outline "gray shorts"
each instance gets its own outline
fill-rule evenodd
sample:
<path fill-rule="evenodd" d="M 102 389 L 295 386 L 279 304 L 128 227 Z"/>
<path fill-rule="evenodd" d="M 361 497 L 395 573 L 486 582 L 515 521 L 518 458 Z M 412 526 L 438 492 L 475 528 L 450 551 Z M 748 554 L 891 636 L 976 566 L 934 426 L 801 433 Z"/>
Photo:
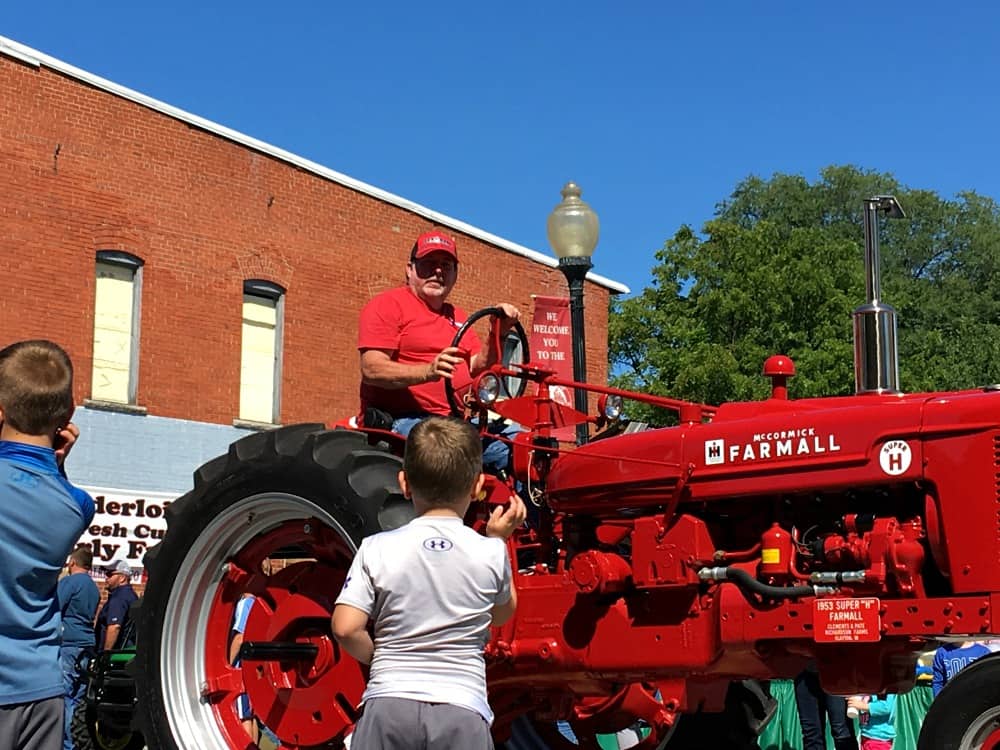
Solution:
<path fill-rule="evenodd" d="M 351 738 L 351 750 L 493 750 L 494 746 L 488 724 L 480 714 L 472 710 L 446 703 L 431 703 L 401 698 L 383 697 L 371 699 L 365 702 L 362 715 Z"/>
<path fill-rule="evenodd" d="M 63 742 L 63 728 L 64 696 L 60 696 L 33 702 L 4 706 L 0 706 L 0 748 L 19 750 L 62 750 Z"/>

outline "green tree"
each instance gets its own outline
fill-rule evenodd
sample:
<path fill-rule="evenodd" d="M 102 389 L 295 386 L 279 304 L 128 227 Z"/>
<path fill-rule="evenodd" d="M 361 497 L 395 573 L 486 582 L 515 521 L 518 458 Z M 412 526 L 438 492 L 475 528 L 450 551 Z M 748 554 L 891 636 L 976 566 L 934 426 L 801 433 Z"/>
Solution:
<path fill-rule="evenodd" d="M 863 199 L 879 194 L 895 194 L 908 214 L 905 220 L 881 221 L 881 298 L 898 311 L 901 386 L 908 392 L 968 388 L 1000 380 L 1000 211 L 995 201 L 968 191 L 946 201 L 933 192 L 902 187 L 891 175 L 832 165 L 812 184 L 801 176 L 777 174 L 767 181 L 753 176 L 741 182 L 699 234 L 687 226 L 680 227 L 657 254 L 651 282 L 638 296 L 615 303 L 609 325 L 609 355 L 616 386 L 710 403 L 767 397 L 770 385 L 761 375 L 762 362 L 773 353 L 787 353 L 796 363 L 797 375 L 789 384 L 792 397 L 850 394 L 853 390 L 852 310 L 865 301 Z"/>

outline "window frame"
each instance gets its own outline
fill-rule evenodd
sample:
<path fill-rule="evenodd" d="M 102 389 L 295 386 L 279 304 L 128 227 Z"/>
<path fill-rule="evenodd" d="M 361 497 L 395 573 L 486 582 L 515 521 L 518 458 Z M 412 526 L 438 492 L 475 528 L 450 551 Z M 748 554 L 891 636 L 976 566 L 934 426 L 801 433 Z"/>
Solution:
<path fill-rule="evenodd" d="M 244 328 L 243 307 L 241 302 L 240 380 L 239 384 L 240 396 L 237 412 L 239 416 L 233 423 L 240 425 L 279 425 L 282 403 L 282 383 L 284 336 L 284 309 L 287 290 L 279 284 L 262 279 L 248 279 L 243 282 L 241 297 L 250 296 L 274 302 L 275 317 L 273 378 L 271 418 L 270 422 L 261 422 L 243 417 L 242 389 L 243 391 L 242 364 L 244 349 L 244 342 L 243 338 Z"/>
<path fill-rule="evenodd" d="M 96 332 L 97 286 L 97 271 L 100 264 L 115 266 L 128 269 L 132 272 L 132 300 L 128 376 L 126 392 L 127 401 L 123 402 L 94 398 L 94 386 L 93 382 L 94 366 L 92 361 L 91 374 L 91 402 L 123 406 L 136 406 L 138 391 L 142 288 L 144 260 L 131 253 L 118 250 L 98 250 L 95 255 L 95 274 L 94 325 L 92 329 L 92 351 Z"/>

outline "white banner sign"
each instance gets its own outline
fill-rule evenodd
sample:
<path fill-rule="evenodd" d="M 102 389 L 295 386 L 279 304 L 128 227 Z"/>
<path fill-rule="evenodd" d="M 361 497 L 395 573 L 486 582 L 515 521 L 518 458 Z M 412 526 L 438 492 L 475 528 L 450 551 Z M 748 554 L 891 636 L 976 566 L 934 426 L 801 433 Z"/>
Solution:
<path fill-rule="evenodd" d="M 143 566 L 142 559 L 147 549 L 159 543 L 166 530 L 165 510 L 177 496 L 169 493 L 145 492 L 82 486 L 95 500 L 95 514 L 93 520 L 80 539 L 80 543 L 89 545 L 93 552 L 93 571 L 95 579 L 103 579 L 103 566 L 115 559 L 125 559 L 133 569 L 133 580 L 139 580 Z"/>

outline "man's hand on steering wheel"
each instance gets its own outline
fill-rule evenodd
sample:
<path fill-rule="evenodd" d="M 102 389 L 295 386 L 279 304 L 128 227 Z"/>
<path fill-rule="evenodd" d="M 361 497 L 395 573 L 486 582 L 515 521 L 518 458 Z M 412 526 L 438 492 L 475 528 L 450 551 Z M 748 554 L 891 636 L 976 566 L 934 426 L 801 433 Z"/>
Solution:
<path fill-rule="evenodd" d="M 520 310 L 515 306 L 509 303 L 500 303 L 495 306 L 503 315 L 493 317 L 492 325 L 499 325 L 499 331 L 501 335 L 505 335 L 514 328 L 514 324 L 520 320 Z"/>
<path fill-rule="evenodd" d="M 450 380 L 454 373 L 456 367 L 465 360 L 461 349 L 456 346 L 449 346 L 440 352 L 428 366 L 427 381 L 431 382 L 439 380 L 443 378 Z"/>
<path fill-rule="evenodd" d="M 502 337 L 512 330 L 517 337 L 520 344 L 521 354 L 524 362 L 530 360 L 528 340 L 523 328 L 519 321 L 520 311 L 514 306 L 504 302 L 496 307 L 484 308 L 470 315 L 456 333 L 451 346 L 456 348 L 475 322 L 485 317 L 491 317 L 491 332 L 495 325 Z M 460 417 L 464 415 L 464 405 L 456 394 L 450 378 L 445 378 L 444 383 L 446 396 L 453 416 Z M 521 377 L 516 393 L 507 395 L 512 396 L 519 396 L 523 394 L 528 380 Z"/>

